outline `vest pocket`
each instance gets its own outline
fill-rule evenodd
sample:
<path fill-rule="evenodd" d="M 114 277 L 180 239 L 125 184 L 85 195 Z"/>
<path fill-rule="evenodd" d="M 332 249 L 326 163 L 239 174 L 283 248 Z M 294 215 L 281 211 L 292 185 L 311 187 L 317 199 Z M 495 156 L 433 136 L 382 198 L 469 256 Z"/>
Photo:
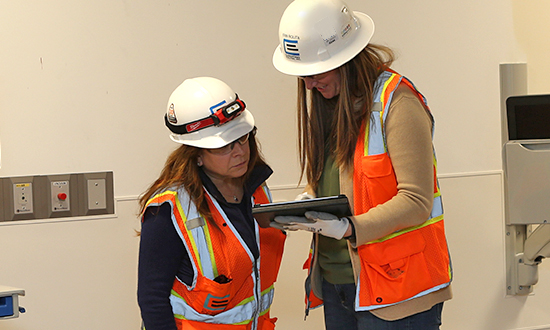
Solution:
<path fill-rule="evenodd" d="M 419 293 L 432 287 L 433 283 L 428 268 L 425 255 L 426 242 L 421 234 L 416 231 L 412 231 L 387 240 L 382 242 L 367 244 L 358 247 L 358 251 L 361 257 L 363 271 L 360 280 L 361 289 L 360 300 L 361 306 L 384 305 L 397 303 L 415 296 Z"/>
<path fill-rule="evenodd" d="M 196 311 L 202 314 L 215 315 L 224 311 L 231 300 L 231 296 L 232 280 L 224 283 L 219 283 L 202 276 L 198 276 L 197 283 L 195 290 L 196 298 L 189 302 Z"/>
<path fill-rule="evenodd" d="M 397 194 L 397 183 L 394 171 L 389 157 L 387 153 L 382 154 L 372 155 L 362 157 L 362 174 L 360 180 L 365 182 L 360 182 L 361 186 L 368 188 L 368 195 L 371 203 L 371 207 L 384 203 L 393 197 Z"/>

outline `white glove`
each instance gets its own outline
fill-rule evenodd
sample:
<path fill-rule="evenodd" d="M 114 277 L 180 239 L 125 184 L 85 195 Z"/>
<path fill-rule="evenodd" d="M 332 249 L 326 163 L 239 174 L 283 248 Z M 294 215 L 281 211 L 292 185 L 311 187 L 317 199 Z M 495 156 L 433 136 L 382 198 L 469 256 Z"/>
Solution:
<path fill-rule="evenodd" d="M 306 192 L 304 192 L 296 196 L 295 201 L 311 199 L 315 198 L 314 197 L 314 196 Z"/>
<path fill-rule="evenodd" d="M 287 230 L 288 229 L 284 227 L 286 226 L 282 224 L 275 221 L 270 221 L 269 226 L 276 229 L 283 231 Z"/>
<path fill-rule="evenodd" d="M 337 239 L 342 239 L 349 226 L 349 218 L 339 218 L 335 215 L 323 212 L 311 211 L 307 211 L 305 214 L 306 219 L 310 220 L 309 222 L 299 221 L 292 221 L 285 226 L 284 227 L 289 230 L 304 230 L 313 232 Z M 276 220 L 280 217 L 275 217 L 275 222 L 284 223 Z M 283 218 L 301 218 L 299 217 L 292 217 L 288 216 Z M 279 219 L 282 220 L 292 220 L 290 219 Z"/>
<path fill-rule="evenodd" d="M 270 227 L 278 229 L 283 231 L 288 230 L 295 231 L 298 229 L 290 229 L 287 225 L 292 222 L 315 222 L 304 217 L 292 216 L 276 216 L 270 223 Z M 295 201 L 311 199 L 315 198 L 314 196 L 306 192 L 296 195 Z"/>
<path fill-rule="evenodd" d="M 273 227 L 282 230 L 287 230 L 294 231 L 298 230 L 297 228 L 293 228 L 289 225 L 299 223 L 312 223 L 316 222 L 314 220 L 310 220 L 305 217 L 295 216 L 276 216 L 271 223 L 271 227 Z"/>

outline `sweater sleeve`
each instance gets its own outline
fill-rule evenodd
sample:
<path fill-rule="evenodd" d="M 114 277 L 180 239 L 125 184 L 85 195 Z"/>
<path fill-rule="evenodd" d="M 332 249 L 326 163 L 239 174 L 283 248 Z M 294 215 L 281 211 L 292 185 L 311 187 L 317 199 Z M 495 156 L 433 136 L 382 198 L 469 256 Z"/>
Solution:
<path fill-rule="evenodd" d="M 392 199 L 371 209 L 367 212 L 353 217 L 356 233 L 356 239 L 355 244 L 360 245 L 385 236 L 393 232 L 409 227 L 419 225 L 428 219 L 433 203 L 433 189 L 434 185 L 433 164 L 432 133 L 432 117 L 409 87 L 401 85 L 395 92 L 390 106 L 385 125 L 386 129 L 387 148 L 396 176 L 398 193 Z"/>
<path fill-rule="evenodd" d="M 176 330 L 173 312 L 169 299 L 174 280 L 182 263 L 183 258 L 188 258 L 182 242 L 177 233 L 171 220 L 171 209 L 169 204 L 165 203 L 159 207 L 149 207 L 145 213 L 141 231 L 140 240 L 138 272 L 138 301 L 141 311 L 142 319 L 147 330 Z"/>

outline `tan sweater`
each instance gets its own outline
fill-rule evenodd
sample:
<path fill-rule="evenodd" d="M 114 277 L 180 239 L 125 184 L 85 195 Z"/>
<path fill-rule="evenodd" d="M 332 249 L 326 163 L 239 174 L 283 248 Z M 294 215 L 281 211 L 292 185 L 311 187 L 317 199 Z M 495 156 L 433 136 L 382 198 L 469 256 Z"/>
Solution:
<path fill-rule="evenodd" d="M 383 237 L 401 229 L 422 224 L 429 218 L 433 202 L 433 185 L 432 118 L 417 97 L 408 87 L 402 85 L 395 91 L 385 123 L 386 130 L 387 148 L 396 174 L 398 193 L 392 199 L 371 209 L 366 213 L 350 217 L 355 227 L 355 240 L 349 242 L 352 263 L 356 280 L 360 270 L 361 264 L 355 247 Z M 377 309 L 370 311 L 376 316 L 385 320 L 397 320 L 429 309 L 436 304 L 452 298 L 451 287 L 446 288 L 421 297 L 388 307 Z M 340 176 L 340 193 L 347 195 L 353 206 L 353 181 L 352 177 L 353 169 L 346 171 L 341 169 Z M 313 286 L 316 294 L 320 294 L 320 287 L 316 287 L 319 283 L 320 278 L 315 278 Z M 321 276 L 319 270 L 314 268 L 312 276 L 317 277 Z"/>

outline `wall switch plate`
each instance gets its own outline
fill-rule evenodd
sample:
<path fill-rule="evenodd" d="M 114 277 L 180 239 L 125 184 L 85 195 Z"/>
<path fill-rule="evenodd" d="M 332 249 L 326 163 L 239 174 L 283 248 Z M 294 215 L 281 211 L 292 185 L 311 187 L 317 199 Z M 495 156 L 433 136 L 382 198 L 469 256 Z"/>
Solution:
<path fill-rule="evenodd" d="M 48 175 L 37 177 L 37 180 L 44 189 L 44 193 L 42 196 L 45 200 L 47 214 L 46 215 L 47 218 L 69 217 L 78 215 L 78 198 L 77 175 L 73 174 L 67 174 L 63 175 Z"/>
<path fill-rule="evenodd" d="M 97 210 L 106 209 L 107 205 L 107 198 L 106 181 L 105 177 L 100 179 L 90 179 L 86 180 L 87 190 L 87 206 L 89 210 Z"/>
<path fill-rule="evenodd" d="M 37 182 L 36 177 L 29 176 L 31 177 L 15 177 L 2 179 L 3 193 L 3 202 L 4 216 L 5 220 L 21 220 L 34 219 L 42 217 L 45 215 L 44 205 L 37 196 L 40 196 L 41 186 L 35 182 Z"/>
<path fill-rule="evenodd" d="M 51 205 L 50 205 L 52 212 L 62 212 L 71 210 L 70 203 L 71 199 L 71 195 L 69 191 L 71 186 L 69 180 L 63 180 L 59 181 L 52 181 L 49 186 L 50 190 L 50 197 Z"/>
<path fill-rule="evenodd" d="M 78 206 L 80 215 L 114 214 L 114 197 L 113 172 L 98 172 L 94 173 L 90 173 L 78 174 L 78 191 L 79 201 Z"/>
<path fill-rule="evenodd" d="M 17 183 L 12 183 L 13 195 L 13 200 L 14 212 L 17 214 L 30 214 L 34 213 L 33 200 L 33 183 L 31 179 L 27 182 Z"/>

